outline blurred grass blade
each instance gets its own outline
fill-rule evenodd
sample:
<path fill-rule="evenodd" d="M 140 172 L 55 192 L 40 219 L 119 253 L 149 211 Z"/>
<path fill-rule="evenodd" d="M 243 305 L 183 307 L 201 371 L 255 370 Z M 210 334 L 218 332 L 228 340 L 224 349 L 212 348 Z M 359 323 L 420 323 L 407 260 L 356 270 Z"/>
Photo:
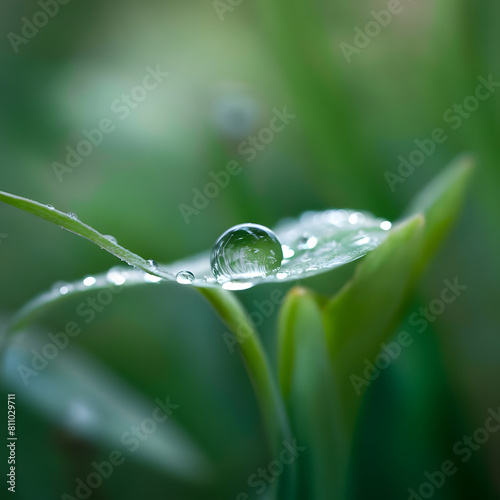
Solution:
<path fill-rule="evenodd" d="M 182 401 L 170 401 L 168 392 L 156 396 L 155 401 L 146 400 L 96 361 L 73 346 L 67 345 L 48 361 L 42 354 L 48 345 L 43 336 L 32 330 L 26 330 L 21 334 L 11 338 L 1 360 L 1 372 L 11 391 L 15 392 L 29 404 L 35 407 L 58 425 L 73 433 L 98 444 L 105 443 L 110 449 L 119 451 L 125 456 L 125 460 L 143 460 L 168 473 L 189 481 L 205 482 L 211 474 L 211 466 L 204 454 L 185 432 L 175 422 L 175 413 L 182 410 Z M 141 440 L 132 431 L 132 427 L 140 426 L 147 420 Z M 148 435 L 154 415 L 157 415 L 155 431 Z"/>
<path fill-rule="evenodd" d="M 149 264 L 146 260 L 127 249 L 119 245 L 111 239 L 100 233 L 90 226 L 71 216 L 54 208 L 26 198 L 0 191 L 0 200 L 15 207 L 44 219 L 87 239 L 130 265 L 156 276 L 171 280 L 176 279 L 173 275 Z"/>
<path fill-rule="evenodd" d="M 426 221 L 423 240 L 418 261 L 415 267 L 415 275 L 419 274 L 427 264 L 442 242 L 461 209 L 466 189 L 470 180 L 474 165 L 474 158 L 470 155 L 462 155 L 440 174 L 422 191 L 414 199 L 404 215 L 410 216 L 420 213 L 425 214 Z"/>
<path fill-rule="evenodd" d="M 354 96 L 355 89 L 349 86 L 344 76 L 345 59 L 337 60 L 332 53 L 332 42 L 324 22 L 322 8 L 319 4 L 297 0 L 260 0 L 257 5 L 267 32 L 270 47 L 274 52 L 293 100 L 289 107 L 290 112 L 296 112 L 318 161 L 308 164 L 308 174 L 313 167 L 321 171 L 319 175 L 308 175 L 313 183 L 316 178 L 327 179 L 335 172 L 335 183 L 315 183 L 316 192 L 323 194 L 325 200 L 336 199 L 346 203 L 374 201 L 375 185 L 383 189 L 381 177 L 376 175 L 377 169 L 371 168 L 364 170 L 365 182 L 359 182 L 359 169 L 346 168 L 347 165 L 373 165 L 376 157 L 368 153 L 371 149 L 371 139 L 366 132 Z M 365 147 L 358 147 L 361 142 Z"/>
<path fill-rule="evenodd" d="M 299 498 L 313 498 L 317 500 L 327 500 L 344 497 L 344 492 L 348 458 L 348 450 L 342 412 L 341 412 L 338 391 L 327 350 L 322 312 L 317 299 L 312 293 L 301 288 L 295 288 L 289 293 L 280 312 L 279 353 L 280 383 L 291 418 L 294 432 L 298 445 L 306 448 L 298 459 L 299 469 Z"/>

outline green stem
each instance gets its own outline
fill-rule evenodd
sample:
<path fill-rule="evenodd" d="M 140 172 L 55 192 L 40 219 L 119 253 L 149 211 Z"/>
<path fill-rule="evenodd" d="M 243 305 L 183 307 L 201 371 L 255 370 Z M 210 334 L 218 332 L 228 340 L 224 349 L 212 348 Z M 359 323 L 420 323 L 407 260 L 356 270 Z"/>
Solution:
<path fill-rule="evenodd" d="M 292 442 L 292 437 L 290 426 L 276 382 L 271 370 L 269 361 L 259 338 L 248 318 L 245 309 L 233 293 L 218 288 L 197 288 L 215 309 L 221 318 L 237 338 L 239 348 L 244 359 L 262 414 L 269 441 L 271 452 L 277 458 L 283 446 L 283 441 Z M 281 488 L 279 495 L 288 500 L 293 499 L 294 483 L 293 479 L 295 475 L 294 468 L 290 467 L 287 476 L 288 484 Z"/>

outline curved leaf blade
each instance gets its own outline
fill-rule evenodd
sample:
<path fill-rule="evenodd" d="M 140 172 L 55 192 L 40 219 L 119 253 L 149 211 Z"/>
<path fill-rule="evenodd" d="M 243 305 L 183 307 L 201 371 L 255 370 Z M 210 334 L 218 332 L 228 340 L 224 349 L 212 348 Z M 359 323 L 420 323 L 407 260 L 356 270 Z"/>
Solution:
<path fill-rule="evenodd" d="M 89 240 L 128 264 L 149 274 L 174 282 L 179 271 L 190 271 L 195 277 L 191 285 L 202 287 L 221 287 L 232 290 L 240 290 L 262 283 L 286 281 L 304 278 L 325 272 L 362 257 L 375 248 L 384 240 L 391 225 L 387 220 L 373 217 L 370 213 L 349 210 L 329 210 L 322 212 L 306 212 L 296 219 L 285 220 L 278 224 L 275 231 L 285 250 L 285 257 L 279 270 L 276 274 L 253 280 L 247 283 L 241 283 L 237 281 L 217 282 L 212 273 L 209 252 L 171 264 L 161 265 L 148 261 L 113 241 L 90 226 L 63 212 L 32 200 L 0 191 L 0 200 L 13 206 L 42 218 Z"/>
<path fill-rule="evenodd" d="M 15 207 L 51 222 L 92 242 L 128 264 L 144 271 L 148 273 L 168 279 L 176 279 L 171 274 L 162 272 L 162 270 L 151 264 L 140 256 L 121 246 L 111 239 L 100 233 L 90 226 L 67 214 L 54 208 L 26 198 L 0 191 L 0 200 Z"/>

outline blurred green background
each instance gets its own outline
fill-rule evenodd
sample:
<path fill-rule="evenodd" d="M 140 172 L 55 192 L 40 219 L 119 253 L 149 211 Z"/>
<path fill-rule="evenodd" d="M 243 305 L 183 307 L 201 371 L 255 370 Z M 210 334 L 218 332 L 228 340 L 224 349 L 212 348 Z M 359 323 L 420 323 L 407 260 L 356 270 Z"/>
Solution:
<path fill-rule="evenodd" d="M 424 472 L 437 470 L 452 454 L 454 443 L 484 424 L 488 410 L 500 408 L 500 348 L 498 294 L 500 240 L 497 219 L 500 172 L 499 89 L 463 118 L 455 131 L 443 116 L 474 93 L 480 77 L 500 82 L 500 6 L 492 0 L 401 1 L 401 11 L 347 61 L 340 44 L 354 44 L 354 37 L 388 2 L 244 0 L 238 5 L 212 1 L 68 2 L 31 38 L 13 48 L 11 32 L 20 35 L 25 16 L 29 21 L 43 8 L 35 2 L 9 0 L 3 7 L 0 135 L 1 189 L 77 213 L 80 218 L 144 257 L 167 263 L 208 249 L 226 228 L 246 221 L 272 226 L 279 220 L 309 210 L 343 207 L 367 210 L 395 221 L 413 195 L 458 154 L 469 150 L 479 159 L 472 190 L 458 224 L 423 277 L 408 316 L 440 295 L 444 279 L 457 279 L 469 288 L 422 334 L 405 320 L 399 329 L 411 332 L 416 342 L 370 386 L 359 423 L 350 471 L 350 499 L 404 499 L 425 480 Z M 97 363 L 105 368 L 102 377 L 117 378 L 151 410 L 155 399 L 169 397 L 181 406 L 171 417 L 214 464 L 213 479 L 205 484 L 175 476 L 154 456 L 133 454 L 90 498 L 235 499 L 240 491 L 255 494 L 247 485 L 248 476 L 269 460 L 256 401 L 239 355 L 230 353 L 222 337 L 226 329 L 196 291 L 169 284 L 122 291 L 60 356 L 78 355 L 84 373 Z M 88 475 L 91 461 L 105 459 L 114 448 L 88 426 L 88 434 L 68 431 L 68 415 L 47 408 L 61 396 L 48 380 L 36 397 L 4 372 L 4 393 L 17 393 L 17 494 L 20 499 L 51 499 L 75 492 L 75 478 Z M 0 207 L 0 320 L 3 326 L 24 303 L 59 280 L 71 281 L 112 268 L 117 259 L 82 239 L 7 205 Z M 432 497 L 438 499 L 500 498 L 500 435 L 498 431 Z M 105 117 L 117 126 L 74 170 L 58 178 L 52 162 L 64 163 L 67 145 L 73 147 Z M 178 206 L 188 203 L 231 159 L 239 162 L 243 170 L 187 224 Z M 447 139 L 392 191 L 385 175 L 398 172 L 399 156 L 407 157 L 437 128 L 446 130 Z M 111 104 L 142 82 L 150 66 L 170 74 L 121 120 Z M 240 144 L 269 124 L 275 108 L 297 115 L 249 162 Z M 47 312 L 37 327 L 41 336 L 63 329 L 82 299 L 77 297 Z M 354 264 L 300 283 L 327 295 L 339 289 L 356 268 Z M 267 284 L 238 294 L 251 311 L 275 289 Z M 275 313 L 259 328 L 265 345 L 275 360 Z M 130 396 L 130 407 L 140 408 Z"/>

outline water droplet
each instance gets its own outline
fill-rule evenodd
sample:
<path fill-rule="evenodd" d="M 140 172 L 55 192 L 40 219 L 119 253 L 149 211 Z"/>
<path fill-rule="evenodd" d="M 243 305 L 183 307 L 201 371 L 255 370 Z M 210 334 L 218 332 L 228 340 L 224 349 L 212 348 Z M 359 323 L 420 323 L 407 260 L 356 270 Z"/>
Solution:
<path fill-rule="evenodd" d="M 54 210 L 54 206 L 49 204 L 48 205 L 47 203 L 46 208 L 50 210 Z"/>
<path fill-rule="evenodd" d="M 276 275 L 277 279 L 281 279 L 280 280 L 285 278 L 289 275 L 288 274 L 287 272 L 278 272 Z"/>
<path fill-rule="evenodd" d="M 283 257 L 285 259 L 289 259 L 294 256 L 295 252 L 287 245 L 284 245 L 283 243 L 282 247 Z"/>
<path fill-rule="evenodd" d="M 163 280 L 161 279 L 163 278 L 156 276 L 146 273 L 144 276 L 144 281 L 151 283 L 157 283 Z"/>
<path fill-rule="evenodd" d="M 67 214 L 70 218 L 74 220 L 78 220 L 78 218 L 76 214 L 72 212 L 68 212 Z"/>
<path fill-rule="evenodd" d="M 360 232 L 356 235 L 347 237 L 346 239 L 341 242 L 347 245 L 349 245 L 360 246 L 368 244 L 371 240 L 369 236 L 365 233 L 364 232 Z"/>
<path fill-rule="evenodd" d="M 109 241 L 115 244 L 117 244 L 117 240 L 114 236 L 110 235 L 105 235 L 105 238 Z"/>
<path fill-rule="evenodd" d="M 57 293 L 62 294 L 60 295 L 65 295 L 69 293 L 71 289 L 71 285 L 67 282 L 59 281 L 53 285 L 53 290 Z"/>
<path fill-rule="evenodd" d="M 318 241 L 316 237 L 305 234 L 300 238 L 297 247 L 302 250 L 308 250 L 314 248 L 317 244 Z"/>
<path fill-rule="evenodd" d="M 192 272 L 186 271 L 181 271 L 177 273 L 176 277 L 176 281 L 181 284 L 189 284 L 193 282 L 195 278 L 195 277 Z"/>
<path fill-rule="evenodd" d="M 84 286 L 90 287 L 96 283 L 96 279 L 94 277 L 90 276 L 87 276 L 83 281 Z"/>
<path fill-rule="evenodd" d="M 225 282 L 221 287 L 227 290 L 238 291 L 248 289 L 252 287 L 254 283 L 248 282 L 234 282 L 228 281 L 230 282 Z"/>
<path fill-rule="evenodd" d="M 260 225 L 247 223 L 235 226 L 229 229 L 218 238 L 211 252 L 211 264 L 212 272 L 219 282 L 233 281 L 246 281 L 257 278 L 262 278 L 274 273 L 280 268 L 283 258 L 282 247 L 276 235 L 269 229 Z"/>
<path fill-rule="evenodd" d="M 353 213 L 349 216 L 348 221 L 349 223 L 354 225 L 357 224 L 361 224 L 365 219 L 365 215 L 359 212 L 354 212 L 356 213 Z"/>
<path fill-rule="evenodd" d="M 389 221 L 385 221 L 381 223 L 380 226 L 381 229 L 387 231 L 391 229 L 392 225 L 393 224 Z"/>
<path fill-rule="evenodd" d="M 158 270 L 160 266 L 159 265 L 155 260 L 151 259 L 150 258 L 147 262 L 152 269 L 157 270 Z"/>
<path fill-rule="evenodd" d="M 113 268 L 108 271 L 106 277 L 109 282 L 119 286 L 125 283 L 126 279 L 124 273 L 117 269 Z"/>

